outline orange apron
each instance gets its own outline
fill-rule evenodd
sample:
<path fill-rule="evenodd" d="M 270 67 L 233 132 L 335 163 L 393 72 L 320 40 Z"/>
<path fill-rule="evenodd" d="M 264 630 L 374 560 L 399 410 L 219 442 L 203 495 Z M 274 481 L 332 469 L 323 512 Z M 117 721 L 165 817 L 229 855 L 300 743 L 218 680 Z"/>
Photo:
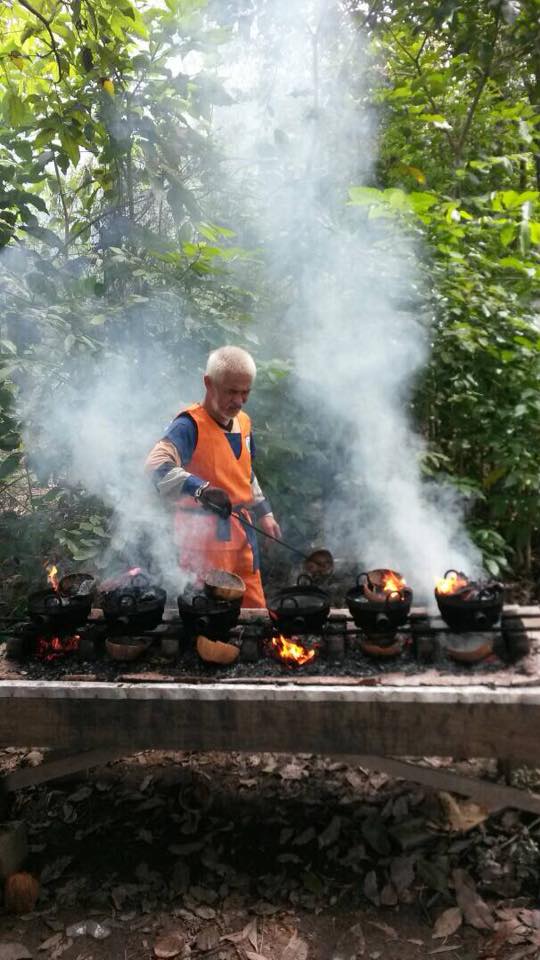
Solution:
<path fill-rule="evenodd" d="M 226 570 L 242 577 L 246 584 L 246 592 L 243 599 L 243 607 L 266 607 L 258 563 L 258 549 L 255 535 L 248 534 L 243 526 L 235 517 L 225 520 L 207 511 L 189 494 L 180 497 L 175 506 L 175 536 L 179 551 L 179 565 L 203 579 L 206 571 L 215 568 Z M 252 503 L 251 477 L 252 465 L 250 448 L 251 420 L 242 410 L 237 416 L 241 435 L 241 453 L 237 459 L 224 431 L 199 403 L 185 409 L 196 423 L 198 434 L 197 444 L 189 464 L 183 464 L 185 469 L 227 492 L 235 510 L 251 520 L 245 505 Z"/>

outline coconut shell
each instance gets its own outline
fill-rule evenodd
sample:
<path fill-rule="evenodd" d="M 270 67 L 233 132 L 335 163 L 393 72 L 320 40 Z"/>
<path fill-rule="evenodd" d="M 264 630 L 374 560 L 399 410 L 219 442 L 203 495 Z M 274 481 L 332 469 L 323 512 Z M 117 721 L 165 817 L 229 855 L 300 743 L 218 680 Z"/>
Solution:
<path fill-rule="evenodd" d="M 479 662 L 489 656 L 493 653 L 494 641 L 494 637 L 486 634 L 476 634 L 471 635 L 450 635 L 447 640 L 446 651 L 447 655 L 452 659 L 459 662 L 472 663 Z"/>
<path fill-rule="evenodd" d="M 232 644 L 219 641 L 213 641 L 202 635 L 199 635 L 196 640 L 196 648 L 199 655 L 205 662 L 225 665 L 233 663 L 238 659 L 239 653 L 239 648 Z"/>
<path fill-rule="evenodd" d="M 395 656 L 401 652 L 402 646 L 402 642 L 399 637 L 393 644 L 379 644 L 370 639 L 365 639 L 361 638 L 359 642 L 362 650 L 365 654 L 373 657 L 388 658 Z"/>
<path fill-rule="evenodd" d="M 217 598 L 227 600 L 237 600 L 244 596 L 246 589 L 246 585 L 242 578 L 237 575 L 223 570 L 215 569 L 208 572 L 205 577 L 205 586 L 208 593 Z"/>
<path fill-rule="evenodd" d="M 9 912 L 17 914 L 26 914 L 33 910 L 39 895 L 40 886 L 38 880 L 28 872 L 19 872 L 10 875 L 5 882 L 5 907 Z"/>

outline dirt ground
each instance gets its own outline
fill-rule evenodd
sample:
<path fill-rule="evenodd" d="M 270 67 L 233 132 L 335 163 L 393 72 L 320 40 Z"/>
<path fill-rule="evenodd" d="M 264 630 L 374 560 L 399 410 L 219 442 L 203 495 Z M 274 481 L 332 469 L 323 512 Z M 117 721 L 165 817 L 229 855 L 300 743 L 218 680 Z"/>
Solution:
<path fill-rule="evenodd" d="M 101 960 L 170 957 L 217 960 L 411 960 L 439 955 L 459 959 L 540 957 L 540 910 L 535 910 L 540 858 L 536 842 L 538 825 L 530 815 L 507 811 L 491 817 L 458 801 L 458 814 L 422 788 L 334 760 L 309 756 L 185 754 L 155 753 L 136 754 L 83 776 L 26 789 L 13 798 L 7 818 L 25 820 L 31 850 L 25 867 L 40 879 L 40 898 L 31 914 L 0 913 L 0 960 L 24 960 L 25 956 L 72 960 Z M 40 752 L 7 750 L 0 753 L 2 769 L 40 763 Z"/>

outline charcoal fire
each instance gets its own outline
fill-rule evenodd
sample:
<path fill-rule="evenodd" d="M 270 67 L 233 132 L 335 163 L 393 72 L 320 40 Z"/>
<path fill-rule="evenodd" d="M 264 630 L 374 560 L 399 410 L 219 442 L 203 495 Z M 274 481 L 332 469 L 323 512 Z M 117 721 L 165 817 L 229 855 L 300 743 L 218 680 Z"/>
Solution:
<path fill-rule="evenodd" d="M 280 634 L 270 638 L 269 645 L 269 649 L 272 656 L 278 660 L 292 666 L 301 666 L 314 660 L 317 655 L 317 646 L 305 646 L 306 640 L 301 637 L 288 638 Z"/>
<path fill-rule="evenodd" d="M 359 574 L 356 581 L 356 587 L 349 591 L 346 596 L 347 605 L 355 623 L 365 634 L 365 639 L 360 638 L 360 644 L 366 653 L 377 656 L 394 655 L 401 650 L 401 644 L 396 638 L 396 633 L 399 627 L 404 625 L 409 615 L 413 594 L 400 573 L 388 568 L 378 568 L 373 570 Z"/>
<path fill-rule="evenodd" d="M 79 633 L 75 633 L 64 636 L 56 635 L 49 636 L 42 634 L 37 637 L 35 653 L 36 658 L 43 661 L 52 661 L 78 651 L 81 638 Z"/>
<path fill-rule="evenodd" d="M 445 572 L 444 577 L 437 581 L 435 589 L 435 597 L 442 617 L 453 631 L 458 632 L 490 629 L 500 620 L 503 604 L 503 585 L 497 581 L 472 581 L 461 571 L 450 569 Z"/>

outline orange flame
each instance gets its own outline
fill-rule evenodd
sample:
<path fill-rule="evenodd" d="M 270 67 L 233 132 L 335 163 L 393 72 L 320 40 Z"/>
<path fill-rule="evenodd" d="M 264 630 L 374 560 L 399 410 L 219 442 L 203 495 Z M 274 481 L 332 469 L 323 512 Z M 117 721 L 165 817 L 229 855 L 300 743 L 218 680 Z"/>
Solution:
<path fill-rule="evenodd" d="M 52 661 L 78 649 L 80 641 L 80 634 L 74 634 L 64 638 L 56 636 L 48 637 L 41 636 L 38 640 L 36 655 L 39 660 Z"/>
<path fill-rule="evenodd" d="M 47 568 L 47 578 L 50 585 L 55 591 L 58 589 L 59 578 L 58 577 L 58 569 L 54 564 Z"/>
<path fill-rule="evenodd" d="M 386 592 L 400 592 L 406 584 L 406 580 L 396 575 L 390 573 L 385 579 L 383 583 L 383 590 Z"/>
<path fill-rule="evenodd" d="M 276 637 L 272 637 L 271 642 L 272 646 L 281 660 L 302 665 L 314 659 L 316 655 L 316 649 L 308 649 L 280 635 Z"/>
<path fill-rule="evenodd" d="M 448 577 L 437 579 L 435 588 L 437 593 L 446 595 L 455 593 L 468 585 L 468 580 L 454 571 L 451 571 Z"/>

